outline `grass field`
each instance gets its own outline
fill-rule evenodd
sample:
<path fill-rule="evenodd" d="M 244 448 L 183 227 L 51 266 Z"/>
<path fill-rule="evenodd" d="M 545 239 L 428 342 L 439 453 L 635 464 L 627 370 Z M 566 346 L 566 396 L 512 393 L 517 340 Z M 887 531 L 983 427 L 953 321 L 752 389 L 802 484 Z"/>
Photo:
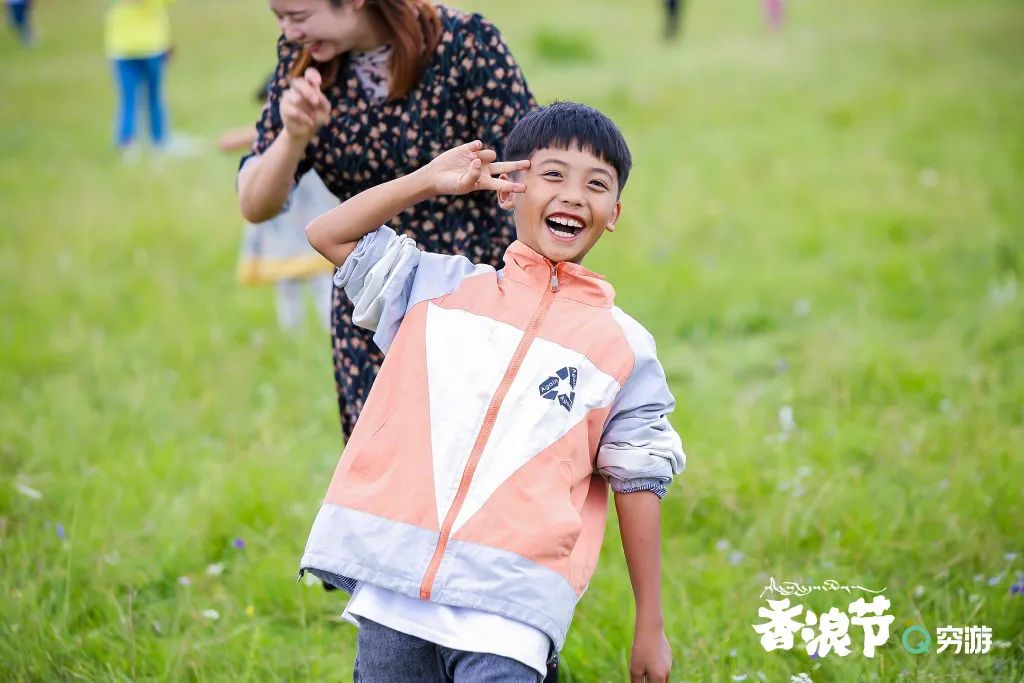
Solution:
<path fill-rule="evenodd" d="M 663 504 L 666 620 L 675 659 L 674 681 L 784 681 L 804 671 L 815 681 L 1024 681 L 1024 594 L 1010 591 L 1024 569 L 1024 75 L 1024 5 L 1010 0 L 793 1 L 784 32 L 765 32 L 756 2 L 693 2 L 683 42 L 663 45 L 657 4 L 595 0 L 457 3 L 484 12 L 501 27 L 540 101 L 577 98 L 606 110 L 622 125 L 636 157 L 619 230 L 599 244 L 587 265 L 610 276 L 620 305 L 652 329 L 679 405 L 672 419 L 687 445 L 690 466 Z M 294 581 L 298 557 L 340 451 L 327 337 L 312 321 L 296 336 L 276 331 L 271 291 L 236 286 L 233 270 L 242 225 L 234 199 L 234 159 L 212 151 L 217 132 L 255 120 L 252 92 L 273 63 L 276 27 L 262 0 L 180 0 L 173 9 L 176 49 L 168 84 L 174 129 L 205 141 L 206 151 L 190 159 L 150 158 L 125 166 L 110 146 L 114 92 L 101 49 L 102 0 L 38 3 L 39 45 L 25 52 L 6 34 L 0 41 L 0 612 L 0 678 L 7 680 L 350 680 L 355 630 L 339 620 L 342 598 Z M 765 652 L 752 629 L 768 578 L 886 587 L 894 633 L 873 660 L 862 656 L 856 628 L 852 655 L 811 660 L 804 651 Z M 561 657 L 565 681 L 626 681 L 633 603 L 614 523 Z M 987 655 L 908 654 L 899 633 L 910 626 L 988 625 L 998 645 Z M 816 593 L 806 604 L 820 611 L 849 601 Z"/>

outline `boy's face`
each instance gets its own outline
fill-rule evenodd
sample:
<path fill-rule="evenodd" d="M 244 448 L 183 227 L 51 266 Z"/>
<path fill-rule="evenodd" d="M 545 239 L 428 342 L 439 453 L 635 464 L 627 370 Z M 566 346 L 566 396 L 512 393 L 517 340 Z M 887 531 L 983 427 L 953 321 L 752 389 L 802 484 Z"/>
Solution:
<path fill-rule="evenodd" d="M 499 206 L 514 211 L 517 239 L 554 262 L 565 261 L 579 263 L 606 231 L 613 231 L 621 210 L 621 203 L 618 199 L 618 179 L 615 169 L 603 160 L 574 146 L 570 149 L 541 148 L 532 155 L 530 168 L 517 173 L 516 181 L 526 184 L 526 191 L 518 194 L 498 192 Z"/>

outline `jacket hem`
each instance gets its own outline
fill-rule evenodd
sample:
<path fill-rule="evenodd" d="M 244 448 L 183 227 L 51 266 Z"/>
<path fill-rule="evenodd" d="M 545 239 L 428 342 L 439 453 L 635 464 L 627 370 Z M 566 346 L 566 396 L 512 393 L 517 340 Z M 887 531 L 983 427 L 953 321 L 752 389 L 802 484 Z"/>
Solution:
<path fill-rule="evenodd" d="M 420 582 L 362 565 L 354 561 L 308 552 L 302 556 L 300 573 L 308 571 L 319 578 L 333 579 L 343 584 L 338 586 L 351 594 L 356 582 L 365 582 L 412 597 L 419 599 Z M 471 608 L 498 614 L 530 625 L 545 633 L 554 643 L 556 654 L 564 646 L 566 631 L 549 618 L 517 603 L 490 595 L 478 594 L 463 590 L 439 586 L 436 590 L 434 602 L 450 606 Z M 345 586 L 352 586 L 351 590 Z"/>

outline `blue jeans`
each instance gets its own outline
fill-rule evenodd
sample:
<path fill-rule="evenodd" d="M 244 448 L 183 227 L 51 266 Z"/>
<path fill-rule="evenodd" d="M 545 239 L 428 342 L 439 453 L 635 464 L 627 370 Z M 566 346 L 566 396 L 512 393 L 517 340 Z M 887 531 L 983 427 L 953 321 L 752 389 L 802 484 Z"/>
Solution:
<path fill-rule="evenodd" d="M 114 58 L 113 63 L 119 96 L 115 135 L 117 146 L 125 147 L 134 141 L 136 133 L 136 102 L 140 86 L 145 86 L 149 116 L 150 134 L 154 146 L 160 146 L 165 142 L 166 130 L 166 115 L 162 89 L 163 73 L 166 60 L 166 53 L 144 58 Z"/>
<path fill-rule="evenodd" d="M 538 672 L 517 660 L 493 654 L 462 651 L 442 646 L 395 630 L 361 617 L 357 640 L 357 652 L 353 676 L 354 683 L 537 683 L 541 680 Z"/>
<path fill-rule="evenodd" d="M 16 3 L 7 3 L 8 20 L 13 29 L 16 31 L 21 41 L 26 44 L 31 43 L 32 39 L 30 20 L 31 5 L 30 0 L 25 0 L 24 2 Z"/>

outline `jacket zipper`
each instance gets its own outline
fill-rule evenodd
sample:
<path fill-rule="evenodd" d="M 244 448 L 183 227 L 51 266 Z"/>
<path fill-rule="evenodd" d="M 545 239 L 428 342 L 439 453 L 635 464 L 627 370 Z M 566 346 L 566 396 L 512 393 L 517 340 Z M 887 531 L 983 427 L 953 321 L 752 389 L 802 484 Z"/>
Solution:
<path fill-rule="evenodd" d="M 436 547 L 420 586 L 420 598 L 424 600 L 430 599 L 434 583 L 449 540 L 452 528 L 468 493 L 468 489 L 493 427 L 500 407 L 553 300 L 555 294 L 559 289 L 558 266 L 545 259 L 551 270 L 550 287 L 545 289 L 544 293 L 489 404 L 482 427 L 479 432 L 462 475 L 456 496 L 444 520 Z"/>

